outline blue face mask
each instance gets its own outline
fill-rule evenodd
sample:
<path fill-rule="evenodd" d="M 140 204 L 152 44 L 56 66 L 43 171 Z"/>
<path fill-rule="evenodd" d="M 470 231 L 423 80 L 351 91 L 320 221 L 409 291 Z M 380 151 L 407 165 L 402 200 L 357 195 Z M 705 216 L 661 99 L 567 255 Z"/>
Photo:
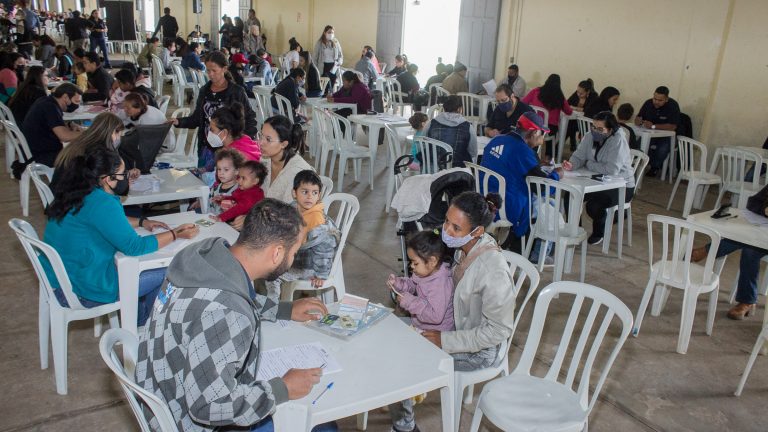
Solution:
<path fill-rule="evenodd" d="M 508 102 L 499 103 L 498 106 L 499 110 L 505 112 L 511 111 L 512 109 L 512 102 L 510 101 L 506 101 Z"/>
<path fill-rule="evenodd" d="M 474 238 L 471 234 L 479 227 L 477 227 L 468 234 L 462 237 L 454 237 L 449 235 L 446 230 L 442 230 L 441 235 L 442 241 L 450 248 L 460 248 L 464 246 L 468 243 Z"/>

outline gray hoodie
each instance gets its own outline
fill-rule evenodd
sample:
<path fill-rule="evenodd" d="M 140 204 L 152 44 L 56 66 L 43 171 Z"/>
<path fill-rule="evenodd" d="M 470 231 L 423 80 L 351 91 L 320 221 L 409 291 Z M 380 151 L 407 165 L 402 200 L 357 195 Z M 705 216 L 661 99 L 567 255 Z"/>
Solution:
<path fill-rule="evenodd" d="M 462 114 L 455 112 L 442 112 L 432 121 L 436 121 L 448 127 L 456 127 L 468 121 Z M 470 125 L 469 143 L 468 141 L 467 149 L 473 161 L 477 161 L 477 137 Z M 429 130 L 428 125 L 426 130 Z"/>
<path fill-rule="evenodd" d="M 289 302 L 279 303 L 274 299 L 256 294 L 242 266 L 232 255 L 225 239 L 213 238 L 190 245 L 177 254 L 168 268 L 166 285 L 156 301 L 152 316 L 141 331 L 138 359 L 135 375 L 137 383 L 166 402 L 174 416 L 180 431 L 225 431 L 227 426 L 250 426 L 274 412 L 276 405 L 288 400 L 288 389 L 280 377 L 265 381 L 256 381 L 260 349 L 260 320 L 290 319 L 291 306 Z M 150 412 L 144 411 L 153 429 L 157 430 L 157 423 Z"/>
<path fill-rule="evenodd" d="M 570 160 L 574 170 L 584 167 L 589 170 L 598 173 L 611 176 L 623 177 L 625 179 L 627 188 L 634 188 L 635 184 L 634 171 L 631 166 L 632 160 L 630 149 L 624 134 L 617 131 L 606 139 L 595 157 L 595 148 L 593 144 L 592 132 L 586 134 L 580 143 L 575 153 L 571 155 Z"/>

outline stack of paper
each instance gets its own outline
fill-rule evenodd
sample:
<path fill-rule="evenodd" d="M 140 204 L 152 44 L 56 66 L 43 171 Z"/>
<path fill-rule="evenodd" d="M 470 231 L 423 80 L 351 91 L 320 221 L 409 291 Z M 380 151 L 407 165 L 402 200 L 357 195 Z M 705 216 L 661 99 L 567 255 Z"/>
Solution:
<path fill-rule="evenodd" d="M 349 294 L 345 294 L 339 306 L 338 314 L 339 318 L 335 321 L 331 327 L 340 329 L 353 330 L 357 329 L 367 310 L 368 306 L 368 299 Z"/>
<path fill-rule="evenodd" d="M 323 371 L 323 375 L 339 372 L 343 369 L 337 361 L 323 345 L 318 342 L 290 346 L 264 351 L 260 353 L 259 368 L 257 374 L 257 380 L 262 381 L 284 376 L 287 371 L 291 369 L 308 369 L 322 367 L 324 364 Z"/>

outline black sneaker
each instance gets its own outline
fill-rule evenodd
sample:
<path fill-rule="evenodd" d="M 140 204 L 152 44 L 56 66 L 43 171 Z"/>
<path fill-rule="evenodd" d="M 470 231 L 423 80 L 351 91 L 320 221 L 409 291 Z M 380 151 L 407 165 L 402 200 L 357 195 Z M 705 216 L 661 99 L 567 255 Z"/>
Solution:
<path fill-rule="evenodd" d="M 592 234 L 587 240 L 588 244 L 591 245 L 597 245 L 603 242 L 603 237 L 595 234 Z"/>
<path fill-rule="evenodd" d="M 403 431 L 397 428 L 393 425 L 391 431 L 392 432 L 420 432 L 420 430 L 417 425 L 410 431 Z"/>

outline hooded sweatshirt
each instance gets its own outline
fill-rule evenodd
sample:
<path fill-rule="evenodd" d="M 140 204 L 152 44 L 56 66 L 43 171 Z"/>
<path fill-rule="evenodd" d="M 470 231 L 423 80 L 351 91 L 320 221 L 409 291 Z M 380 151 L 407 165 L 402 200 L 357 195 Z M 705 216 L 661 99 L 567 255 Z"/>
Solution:
<path fill-rule="evenodd" d="M 409 278 L 402 277 L 396 278 L 395 289 L 401 296 L 400 305 L 412 315 L 412 323 L 414 327 L 424 330 L 451 331 L 455 330 L 454 320 L 453 297 L 454 289 L 451 269 L 447 263 L 443 263 L 433 274 L 423 277 L 414 275 Z"/>
<path fill-rule="evenodd" d="M 477 158 L 477 139 L 476 134 L 471 125 L 462 114 L 455 112 L 442 112 L 434 119 L 430 123 L 428 127 L 427 136 L 438 140 L 450 145 L 453 149 L 453 167 L 464 167 L 464 162 L 474 162 Z"/>
<path fill-rule="evenodd" d="M 138 359 L 135 375 L 137 384 L 158 397 L 169 406 L 180 431 L 223 431 L 232 426 L 251 426 L 272 413 L 277 405 L 288 400 L 287 388 L 281 377 L 265 381 L 256 381 L 260 350 L 260 320 L 290 319 L 291 306 L 290 302 L 278 303 L 277 299 L 256 294 L 244 269 L 231 253 L 227 242 L 220 238 L 210 238 L 188 246 L 176 255 L 168 268 L 166 276 L 168 283 L 156 302 L 151 318 L 141 332 Z M 146 408 L 144 412 L 153 430 L 158 430 L 157 421 Z"/>

